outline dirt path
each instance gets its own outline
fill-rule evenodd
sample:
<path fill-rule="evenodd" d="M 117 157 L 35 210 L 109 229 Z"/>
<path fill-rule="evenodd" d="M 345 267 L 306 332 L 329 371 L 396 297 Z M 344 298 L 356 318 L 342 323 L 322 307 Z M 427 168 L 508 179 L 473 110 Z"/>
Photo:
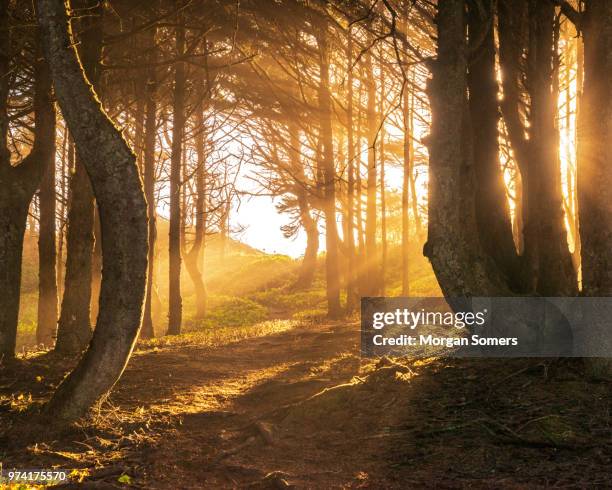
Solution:
<path fill-rule="evenodd" d="M 70 431 L 8 440 L 0 435 L 0 459 L 8 466 L 37 467 L 53 465 L 89 470 L 84 483 L 73 488 L 98 488 L 129 487 L 158 489 L 223 488 L 389 488 L 486 488 L 581 487 L 605 484 L 611 463 L 610 384 L 585 382 L 572 364 L 552 364 L 535 360 L 496 361 L 492 360 L 369 361 L 359 359 L 359 330 L 357 324 L 309 325 L 215 347 L 185 345 L 137 352 L 108 402 L 93 419 Z M 4 374 L 0 394 L 25 392 L 42 401 L 70 365 L 41 355 Z M 4 415 L 3 422 L 15 423 L 14 417 Z"/>
<path fill-rule="evenodd" d="M 113 403 L 127 407 L 146 373 L 156 373 L 149 380 L 153 394 L 151 404 L 144 410 L 168 412 L 180 420 L 179 424 L 164 432 L 147 448 L 142 480 L 147 488 L 228 488 L 251 485 L 274 488 L 288 483 L 302 487 L 326 488 L 351 483 L 359 484 L 368 479 L 364 469 L 378 459 L 374 451 L 380 441 L 345 437 L 346 422 L 337 417 L 339 408 L 349 421 L 355 421 L 351 411 L 359 411 L 360 406 L 347 406 L 344 399 L 330 401 L 328 388 L 340 393 L 344 384 L 348 387 L 363 370 L 359 357 L 359 326 L 338 324 L 302 327 L 283 333 L 236 343 L 217 349 L 190 348 L 137 357 L 113 398 Z M 363 420 L 363 426 L 354 435 L 365 436 L 372 433 L 371 421 Z M 356 452 L 355 443 L 362 447 Z"/>

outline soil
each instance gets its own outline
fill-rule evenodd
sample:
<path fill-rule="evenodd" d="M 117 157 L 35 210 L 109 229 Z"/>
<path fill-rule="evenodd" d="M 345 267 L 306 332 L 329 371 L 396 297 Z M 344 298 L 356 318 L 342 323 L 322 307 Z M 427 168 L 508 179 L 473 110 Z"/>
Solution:
<path fill-rule="evenodd" d="M 0 458 L 5 468 L 82 468 L 82 482 L 56 488 L 136 488 L 159 489 L 226 488 L 588 488 L 610 486 L 612 461 L 611 383 L 586 381 L 578 361 L 526 359 L 505 360 L 427 359 L 360 359 L 358 326 L 352 322 L 298 326 L 290 330 L 218 346 L 180 345 L 137 351 L 112 394 L 89 419 L 68 429 L 57 430 L 35 423 L 37 402 L 43 402 L 74 363 L 49 354 L 30 357 L 0 371 L 0 396 L 12 397 L 11 403 L 0 404 Z"/>

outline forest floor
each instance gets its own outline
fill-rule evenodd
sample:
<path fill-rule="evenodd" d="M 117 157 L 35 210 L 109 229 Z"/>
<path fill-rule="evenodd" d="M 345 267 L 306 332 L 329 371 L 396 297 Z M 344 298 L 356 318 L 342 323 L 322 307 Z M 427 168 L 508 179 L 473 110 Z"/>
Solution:
<path fill-rule="evenodd" d="M 88 421 L 60 432 L 32 424 L 32 407 L 45 400 L 72 364 L 47 354 L 28 357 L 14 366 L 0 368 L 0 460 L 5 467 L 82 469 L 83 483 L 64 485 L 60 488 L 127 488 L 168 489 L 211 488 L 532 488 L 588 488 L 610 486 L 612 459 L 611 383 L 585 381 L 578 362 L 529 359 L 501 360 L 466 360 L 439 358 L 424 360 L 392 359 L 369 360 L 359 358 L 359 325 L 349 322 L 310 324 L 280 320 L 235 338 L 224 336 L 205 342 L 193 337 L 141 345 L 109 399 Z"/>

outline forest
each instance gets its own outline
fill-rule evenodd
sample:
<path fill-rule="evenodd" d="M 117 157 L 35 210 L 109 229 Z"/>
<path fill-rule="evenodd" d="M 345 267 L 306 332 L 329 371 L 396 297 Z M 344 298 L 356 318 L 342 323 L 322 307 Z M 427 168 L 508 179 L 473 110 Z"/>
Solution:
<path fill-rule="evenodd" d="M 612 0 L 0 0 L 0 489 L 59 488 L 606 488 L 612 477 L 612 308 L 606 303 L 612 289 Z M 532 315 L 530 308 L 514 308 L 511 321 L 538 339 L 567 338 L 597 355 L 455 357 L 449 354 L 365 356 L 362 332 L 367 298 L 437 298 L 457 312 L 473 298 L 570 298 L 579 309 L 580 328 L 570 332 Z"/>

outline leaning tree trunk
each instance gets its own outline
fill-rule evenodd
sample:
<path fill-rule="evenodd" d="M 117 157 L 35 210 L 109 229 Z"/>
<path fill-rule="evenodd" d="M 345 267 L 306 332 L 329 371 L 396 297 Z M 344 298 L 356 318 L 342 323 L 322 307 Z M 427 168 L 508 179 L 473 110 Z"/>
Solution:
<path fill-rule="evenodd" d="M 467 49 L 465 35 L 464 0 L 440 0 L 437 19 L 438 35 L 438 55 L 431 67 L 432 75 L 427 90 L 431 102 L 432 120 L 429 148 L 430 154 L 428 240 L 423 251 L 430 260 L 442 291 L 447 298 L 479 296 L 493 296 L 508 293 L 509 289 L 490 258 L 482 252 L 478 239 L 473 197 L 474 191 L 471 139 L 467 95 Z"/>
<path fill-rule="evenodd" d="M 607 0 L 588 0 L 583 18 L 584 46 L 584 87 L 578 122 L 578 189 L 580 224 L 583 294 L 590 296 L 612 297 L 612 167 L 611 163 L 612 117 L 612 3 Z M 589 329 L 593 333 L 592 338 L 601 338 L 610 343 L 610 318 L 592 311 L 586 311 Z M 599 377 L 612 377 L 612 359 L 595 358 L 586 360 L 590 374 Z"/>
<path fill-rule="evenodd" d="M 474 168 L 476 180 L 476 194 L 475 199 L 478 234 L 482 248 L 495 262 L 508 279 L 512 289 L 517 291 L 521 289 L 518 258 L 514 242 L 506 189 L 499 159 L 498 132 L 498 86 L 495 73 L 494 0 L 483 0 L 480 9 L 469 3 L 468 14 L 469 44 L 473 58 L 469 64 L 468 75 L 469 105 L 472 131 Z"/>
<path fill-rule="evenodd" d="M 9 90 L 9 79 L 6 75 L 10 68 L 9 50 L 11 32 L 8 27 L 8 4 L 5 2 L 0 5 L 0 75 L 0 144 L 0 346 L 0 363 L 14 358 L 20 300 L 21 273 L 23 242 L 30 203 L 46 169 L 44 165 L 51 162 L 50 153 L 53 154 L 55 131 L 55 113 L 51 96 L 51 80 L 46 61 L 37 53 L 34 69 L 35 84 L 34 107 L 35 116 L 34 145 L 29 155 L 18 165 L 12 166 L 10 152 L 7 146 L 7 138 L 9 127 L 7 111 L 7 102 Z"/>
<path fill-rule="evenodd" d="M 100 298 L 100 311 L 95 332 L 89 347 L 73 372 L 64 379 L 46 407 L 47 413 L 61 420 L 74 420 L 82 415 L 115 384 L 126 366 L 139 331 L 146 281 L 147 259 L 147 210 L 135 157 L 119 131 L 105 113 L 81 68 L 73 39 L 71 39 L 65 5 L 62 0 L 37 0 L 37 13 L 42 33 L 46 57 L 50 64 L 58 100 L 82 161 L 89 175 L 99 208 L 103 240 L 102 246 L 104 269 Z"/>
<path fill-rule="evenodd" d="M 99 282 L 93 280 L 95 266 L 93 256 L 96 247 L 94 235 L 95 219 L 95 206 L 93 193 L 87 172 L 78 154 L 75 160 L 75 168 L 70 181 L 70 204 L 68 216 L 66 248 L 67 252 L 64 288 L 57 334 L 56 351 L 65 355 L 81 353 L 86 347 L 91 337 L 92 311 L 92 286 L 95 281 L 99 292 Z M 102 8 L 95 0 L 81 0 L 79 5 L 89 9 L 90 15 L 81 19 L 82 32 L 80 47 L 80 58 L 88 80 L 94 87 L 98 86 L 100 75 L 100 61 L 102 45 Z"/>

